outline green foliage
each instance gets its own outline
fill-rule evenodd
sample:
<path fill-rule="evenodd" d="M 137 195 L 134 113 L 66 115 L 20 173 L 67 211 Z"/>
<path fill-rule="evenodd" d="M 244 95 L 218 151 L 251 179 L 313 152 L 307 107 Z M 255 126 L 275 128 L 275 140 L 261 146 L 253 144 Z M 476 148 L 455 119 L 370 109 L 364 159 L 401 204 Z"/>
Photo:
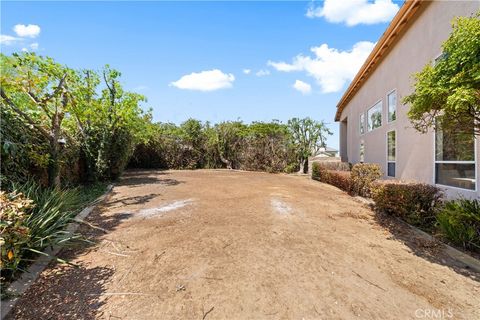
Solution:
<path fill-rule="evenodd" d="M 149 168 L 191 169 L 202 168 L 227 168 L 273 172 L 292 171 L 296 166 L 296 155 L 287 126 L 277 121 L 267 122 L 254 122 L 250 124 L 245 124 L 240 121 L 230 121 L 222 122 L 213 126 L 209 122 L 203 123 L 194 119 L 190 119 L 178 126 L 168 123 L 161 123 L 154 125 L 154 133 L 148 142 L 138 145 L 130 162 L 130 167 Z"/>
<path fill-rule="evenodd" d="M 37 132 L 48 146 L 48 157 L 47 161 L 49 186 L 60 185 L 60 163 L 62 156 L 62 143 L 68 135 L 63 120 L 70 110 L 71 104 L 69 81 L 72 77 L 74 71 L 56 63 L 53 59 L 41 57 L 31 53 L 14 54 L 10 57 L 0 55 L 1 74 L 0 79 L 0 90 L 3 106 L 18 117 L 28 126 Z"/>
<path fill-rule="evenodd" d="M 29 248 L 38 249 L 64 241 L 65 232 L 63 230 L 66 225 L 71 221 L 72 216 L 75 212 L 74 209 L 77 202 L 78 190 L 75 189 L 43 188 L 32 180 L 20 184 L 16 183 L 12 184 L 12 189 L 17 193 L 21 193 L 29 199 L 33 201 L 34 205 L 24 222 L 25 226 L 29 228 L 30 232 Z"/>
<path fill-rule="evenodd" d="M 449 38 L 443 45 L 443 55 L 433 64 L 429 64 L 419 73 L 415 74 L 415 81 L 414 92 L 403 99 L 403 103 L 410 103 L 411 105 L 408 115 L 414 127 L 421 132 L 425 132 L 431 127 L 435 125 L 435 118 L 443 114 L 445 119 L 449 119 L 448 126 L 462 130 L 466 133 L 480 135 L 480 12 L 472 17 L 462 17 L 456 18 L 453 24 L 453 30 Z"/>
<path fill-rule="evenodd" d="M 368 163 L 358 163 L 353 166 L 351 171 L 352 185 L 352 193 L 364 197 L 371 197 L 371 190 L 373 182 L 378 179 L 382 176 L 381 168 L 378 164 Z"/>
<path fill-rule="evenodd" d="M 116 179 L 125 167 L 137 144 L 148 140 L 151 135 L 151 118 L 150 111 L 145 112 L 140 105 L 146 100 L 141 95 L 123 90 L 120 81 L 121 74 L 107 65 L 100 74 L 91 70 L 74 70 L 57 63 L 53 59 L 30 53 L 8 55 L 0 55 L 0 76 L 2 111 L 2 127 L 1 146 L 5 165 L 2 169 L 2 177 L 15 180 L 24 179 L 37 173 L 47 169 L 49 186 L 60 187 L 61 178 L 66 181 L 71 176 L 78 176 L 80 181 L 91 182 L 98 180 Z M 80 172 L 71 172 L 70 168 L 77 168 Z"/>
<path fill-rule="evenodd" d="M 472 250 L 480 251 L 480 200 L 476 200 L 461 199 L 447 202 L 437 216 L 438 226 L 440 231 L 444 237 L 456 244 Z"/>
<path fill-rule="evenodd" d="M 408 183 L 387 181 L 382 183 L 376 183 L 372 189 L 372 197 L 375 203 L 376 209 L 381 212 L 398 217 L 413 225 L 421 227 L 425 229 L 432 229 L 435 221 L 436 210 L 441 203 L 442 199 L 442 194 L 438 188 L 429 184 L 417 183 Z"/>
<path fill-rule="evenodd" d="M 2 257 L 2 276 L 11 277 L 15 271 L 24 267 L 34 254 L 41 252 L 46 247 L 51 246 L 78 238 L 79 235 L 69 235 L 65 230 L 66 225 L 71 222 L 77 212 L 96 198 L 105 191 L 105 185 L 101 184 L 71 189 L 49 188 L 44 188 L 32 180 L 21 183 L 11 183 L 7 188 L 13 191 L 9 193 L 2 192 L 0 206 L 0 230 Z"/>
<path fill-rule="evenodd" d="M 300 170 L 303 174 L 308 172 L 308 157 L 316 154 L 322 147 L 326 147 L 326 141 L 327 135 L 332 135 L 332 133 L 323 121 L 317 121 L 308 117 L 303 119 L 293 118 L 288 121 L 288 127 L 291 137 L 300 165 Z"/>

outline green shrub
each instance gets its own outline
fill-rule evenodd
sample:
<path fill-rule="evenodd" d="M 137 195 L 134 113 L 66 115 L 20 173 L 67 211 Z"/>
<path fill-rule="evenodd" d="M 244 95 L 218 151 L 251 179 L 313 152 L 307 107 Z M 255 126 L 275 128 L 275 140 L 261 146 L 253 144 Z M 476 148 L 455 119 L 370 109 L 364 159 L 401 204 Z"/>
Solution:
<path fill-rule="evenodd" d="M 465 248 L 480 251 L 480 200 L 475 200 L 460 199 L 453 201 L 447 202 L 437 216 L 438 226 L 440 231 L 444 237 L 456 244 L 464 247 Z"/>
<path fill-rule="evenodd" d="M 372 189 L 372 196 L 377 210 L 400 218 L 411 224 L 427 229 L 431 229 L 434 225 L 436 220 L 436 209 L 440 206 L 442 199 L 442 194 L 439 188 L 431 185 L 420 183 L 388 182 L 376 182 Z"/>
<path fill-rule="evenodd" d="M 20 192 L 33 201 L 34 205 L 29 214 L 25 220 L 25 224 L 30 230 L 30 241 L 29 246 L 37 250 L 68 240 L 65 235 L 64 228 L 72 219 L 80 202 L 78 189 L 43 188 L 35 182 L 31 180 L 21 184 L 12 184 L 12 187 L 15 192 Z"/>
<path fill-rule="evenodd" d="M 359 195 L 365 197 L 371 197 L 371 190 L 373 182 L 381 177 L 382 173 L 379 164 L 363 163 L 358 163 L 353 166 L 351 173 L 352 183 L 351 190 L 353 195 Z"/>

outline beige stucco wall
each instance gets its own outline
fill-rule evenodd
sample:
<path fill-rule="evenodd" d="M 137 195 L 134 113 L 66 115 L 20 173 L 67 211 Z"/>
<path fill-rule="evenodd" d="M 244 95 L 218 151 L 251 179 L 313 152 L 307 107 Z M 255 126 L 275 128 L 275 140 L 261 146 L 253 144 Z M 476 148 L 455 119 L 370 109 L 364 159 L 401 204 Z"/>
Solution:
<path fill-rule="evenodd" d="M 413 180 L 434 184 L 434 133 L 420 134 L 412 128 L 407 117 L 408 106 L 401 104 L 402 98 L 411 92 L 413 83 L 412 74 L 421 70 L 425 64 L 437 57 L 441 52 L 441 45 L 448 37 L 451 31 L 451 21 L 456 16 L 469 16 L 480 8 L 480 1 L 434 1 L 420 9 L 420 13 L 416 19 L 347 105 L 342 113 L 340 121 L 348 120 L 347 130 L 341 130 L 341 148 L 340 153 L 347 156 L 349 162 L 355 163 L 359 162 L 359 153 L 360 141 L 363 140 L 365 145 L 365 162 L 371 162 L 380 164 L 386 173 L 386 133 L 391 130 L 396 130 L 397 141 L 396 170 L 396 178 L 400 179 Z M 360 114 L 365 112 L 379 100 L 383 100 L 383 115 L 381 127 L 361 135 L 359 130 Z M 445 188 L 446 193 L 450 197 L 461 195 L 468 197 L 480 197 L 480 156 L 480 138 L 476 140 L 477 175 L 477 191 L 471 191 L 453 188 Z M 395 88 L 397 92 L 397 120 L 392 123 L 387 123 L 387 106 L 386 95 Z M 346 131 L 347 140 L 343 135 Z"/>

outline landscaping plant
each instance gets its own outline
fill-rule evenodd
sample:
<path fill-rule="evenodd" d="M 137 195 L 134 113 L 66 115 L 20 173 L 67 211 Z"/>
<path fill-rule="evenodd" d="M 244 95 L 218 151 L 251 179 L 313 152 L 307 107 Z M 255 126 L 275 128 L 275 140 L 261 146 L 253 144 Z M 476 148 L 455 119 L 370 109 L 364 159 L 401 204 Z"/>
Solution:
<path fill-rule="evenodd" d="M 352 182 L 351 190 L 354 195 L 358 195 L 364 197 L 370 197 L 373 183 L 382 176 L 381 168 L 378 164 L 368 163 L 356 163 L 352 168 L 351 172 L 351 176 Z"/>
<path fill-rule="evenodd" d="M 437 216 L 439 230 L 444 237 L 452 242 L 465 248 L 477 251 L 480 251 L 480 201 L 477 199 L 472 200 L 464 199 L 457 200 L 446 202 L 444 207 Z"/>
<path fill-rule="evenodd" d="M 479 61 L 480 53 L 480 11 L 472 17 L 457 17 L 453 24 L 453 30 L 449 37 L 442 47 L 443 54 L 433 62 L 425 66 L 423 70 L 415 75 L 414 91 L 403 99 L 404 103 L 410 103 L 408 115 L 415 129 L 424 133 L 435 124 L 437 116 L 442 115 L 444 119 L 449 119 L 444 124 L 468 134 L 480 135 L 480 65 Z"/>
<path fill-rule="evenodd" d="M 314 162 L 312 165 L 312 179 L 317 180 L 321 182 L 327 183 L 337 187 L 345 192 L 350 193 L 352 186 L 352 182 L 351 173 L 347 170 L 348 166 L 348 163 L 341 164 L 337 163 L 334 166 L 333 163 L 325 162 L 324 163 Z M 328 168 L 339 168 L 345 170 L 333 170 Z"/>
<path fill-rule="evenodd" d="M 1 261 L 0 269 L 3 277 L 4 270 L 8 270 L 12 272 L 16 270 L 22 258 L 24 248 L 29 246 L 31 237 L 30 230 L 26 225 L 25 221 L 28 217 L 27 211 L 32 208 L 32 201 L 19 192 L 7 193 L 3 191 L 0 191 L 0 239 Z"/>
<path fill-rule="evenodd" d="M 435 223 L 436 211 L 442 202 L 442 194 L 439 188 L 428 184 L 418 183 L 398 182 L 388 181 L 376 182 L 372 189 L 372 199 L 374 200 L 376 209 L 381 212 L 400 218 L 411 224 L 427 230 L 432 230 Z"/>

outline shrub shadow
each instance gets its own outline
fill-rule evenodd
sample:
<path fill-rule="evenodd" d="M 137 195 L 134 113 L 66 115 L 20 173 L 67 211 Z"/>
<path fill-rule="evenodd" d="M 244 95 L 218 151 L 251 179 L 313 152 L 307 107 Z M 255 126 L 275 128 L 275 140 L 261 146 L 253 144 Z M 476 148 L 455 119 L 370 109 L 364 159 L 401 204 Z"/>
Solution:
<path fill-rule="evenodd" d="M 114 274 L 114 269 L 106 267 L 97 267 L 89 268 L 85 266 L 75 266 L 62 265 L 43 273 L 41 277 L 29 288 L 6 319 L 86 319 L 88 320 L 97 318 L 97 311 L 105 302 L 100 299 L 102 294 L 105 290 L 105 282 Z"/>
<path fill-rule="evenodd" d="M 158 176 L 164 175 L 168 175 L 169 173 L 163 171 L 153 170 L 129 170 L 122 176 L 116 184 L 118 186 L 123 186 L 134 187 L 142 185 L 155 184 L 159 184 L 169 186 L 174 186 L 185 182 L 174 179 L 168 178 L 161 178 Z"/>
<path fill-rule="evenodd" d="M 466 276 L 476 281 L 480 282 L 480 273 L 476 272 L 458 260 L 454 259 L 445 253 L 445 244 L 441 241 L 437 239 L 430 240 L 422 235 L 417 233 L 405 222 L 385 214 L 374 211 L 374 220 L 382 227 L 390 231 L 393 239 L 401 242 L 411 249 L 412 253 L 433 263 L 445 266 L 464 276 Z"/>
<path fill-rule="evenodd" d="M 153 193 L 146 195 L 142 196 L 138 196 L 126 197 L 110 201 L 107 202 L 106 205 L 111 206 L 113 206 L 117 204 L 128 205 L 132 205 L 143 204 L 147 203 L 151 200 L 161 195 L 160 193 Z"/>

